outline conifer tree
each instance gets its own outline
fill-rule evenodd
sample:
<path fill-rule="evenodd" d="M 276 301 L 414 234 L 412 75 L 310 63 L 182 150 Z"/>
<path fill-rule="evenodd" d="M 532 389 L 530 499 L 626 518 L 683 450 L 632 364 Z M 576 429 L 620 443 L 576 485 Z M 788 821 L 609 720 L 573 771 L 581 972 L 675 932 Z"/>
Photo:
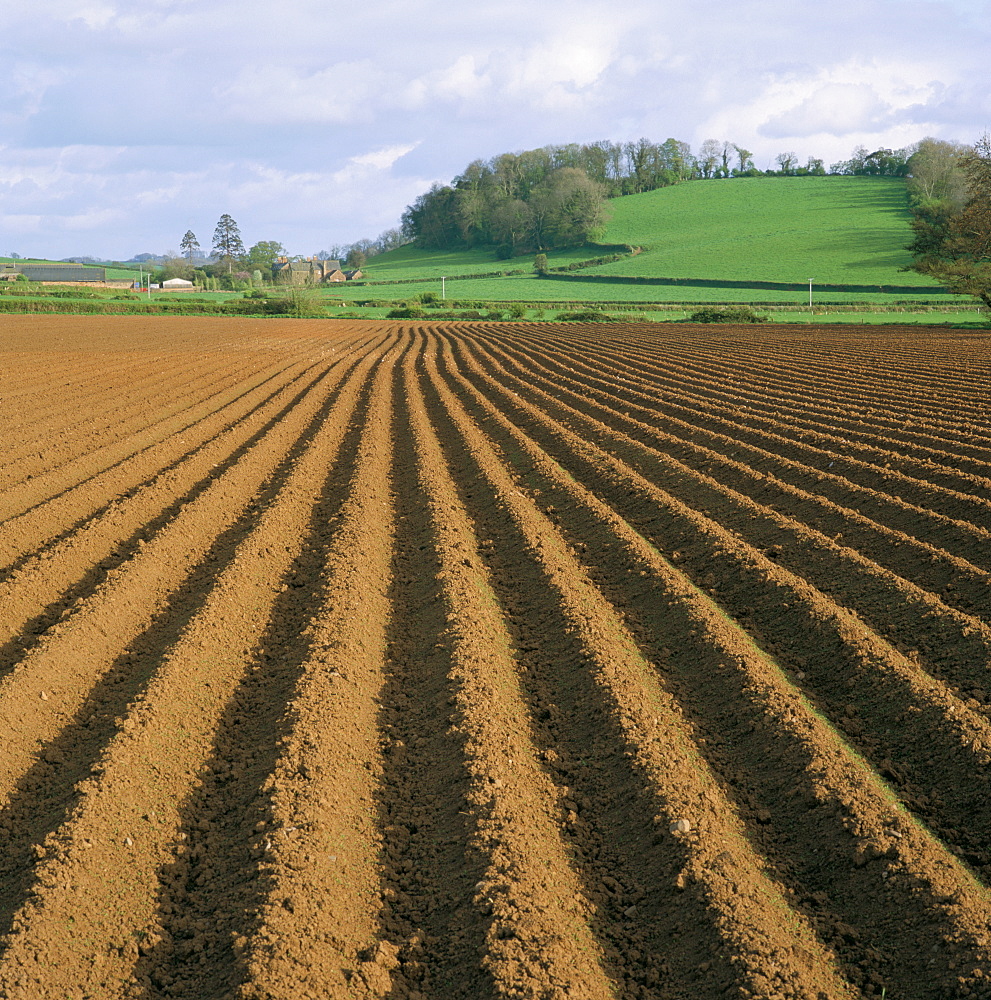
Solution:
<path fill-rule="evenodd" d="M 234 261 L 239 259 L 245 255 L 245 248 L 237 224 L 230 215 L 225 213 L 220 217 L 213 236 L 213 252 L 228 264 L 228 274 L 232 273 Z"/>
<path fill-rule="evenodd" d="M 180 243 L 180 249 L 186 256 L 190 266 L 192 266 L 194 257 L 201 249 L 200 245 L 196 236 L 191 230 L 187 230 Z"/>

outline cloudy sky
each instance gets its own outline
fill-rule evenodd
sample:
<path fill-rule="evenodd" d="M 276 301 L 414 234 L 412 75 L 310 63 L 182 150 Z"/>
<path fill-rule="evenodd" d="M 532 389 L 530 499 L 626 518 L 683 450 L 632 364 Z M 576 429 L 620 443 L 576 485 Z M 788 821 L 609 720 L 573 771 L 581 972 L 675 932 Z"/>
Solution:
<path fill-rule="evenodd" d="M 81 254 L 117 259 L 175 249 L 188 228 L 208 247 L 219 215 L 232 214 L 246 243 L 278 239 L 292 252 L 308 254 L 395 226 L 404 207 L 435 181 L 447 182 L 471 160 L 557 142 L 677 138 L 697 147 L 705 138 L 727 139 L 754 151 L 757 166 L 770 166 L 782 150 L 835 162 L 862 145 L 900 147 L 929 135 L 971 143 L 991 126 L 991 0 L 708 0 L 625 0 L 617 5 L 583 0 L 470 0 L 462 5 L 423 0 L 383 0 L 370 4 L 242 0 L 43 0 L 6 6 L 0 36 L 4 88 L 0 109 L 0 252 L 57 258 Z"/>

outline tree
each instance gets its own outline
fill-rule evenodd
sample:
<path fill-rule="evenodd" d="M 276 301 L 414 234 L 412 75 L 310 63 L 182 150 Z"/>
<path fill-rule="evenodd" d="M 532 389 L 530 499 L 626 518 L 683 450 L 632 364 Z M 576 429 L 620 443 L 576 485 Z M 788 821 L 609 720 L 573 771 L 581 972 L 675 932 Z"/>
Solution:
<path fill-rule="evenodd" d="M 721 144 L 716 139 L 707 139 L 700 145 L 697 157 L 698 166 L 702 173 L 703 178 L 711 178 L 716 172 L 717 165 L 720 161 L 722 154 Z"/>
<path fill-rule="evenodd" d="M 260 241 L 253 245 L 243 258 L 243 263 L 247 269 L 259 270 L 267 280 L 271 280 L 274 265 L 278 257 L 287 255 L 283 245 L 277 241 Z"/>
<path fill-rule="evenodd" d="M 753 154 L 751 151 L 739 146 L 735 145 L 733 147 L 735 150 L 738 158 L 739 166 L 738 168 L 741 173 L 754 167 L 752 158 Z"/>
<path fill-rule="evenodd" d="M 722 176 L 729 177 L 731 173 L 731 169 L 729 163 L 731 150 L 736 148 L 733 144 L 728 141 L 723 141 L 721 149 L 721 162 Z"/>
<path fill-rule="evenodd" d="M 539 253 L 535 255 L 534 262 L 534 271 L 541 276 L 546 275 L 548 268 L 548 259 L 545 253 Z"/>
<path fill-rule="evenodd" d="M 991 135 L 986 133 L 967 152 L 960 155 L 959 162 L 966 184 L 967 199 L 962 209 L 948 219 L 945 238 L 937 248 L 918 257 L 912 266 L 914 270 L 934 277 L 953 292 L 978 297 L 991 311 Z"/>
<path fill-rule="evenodd" d="M 180 243 L 180 250 L 186 258 L 189 266 L 192 267 L 194 257 L 200 252 L 201 248 L 197 238 L 191 230 L 187 230 Z"/>
<path fill-rule="evenodd" d="M 501 246 L 508 249 L 508 256 L 527 239 L 528 234 L 533 231 L 533 212 L 528 204 L 518 199 L 503 200 L 492 210 L 491 229 L 493 237 Z"/>
<path fill-rule="evenodd" d="M 233 274 L 233 263 L 245 255 L 245 248 L 237 224 L 231 216 L 225 213 L 220 217 L 213 236 L 213 250 L 227 265 L 228 274 Z"/>
<path fill-rule="evenodd" d="M 781 175 L 790 175 L 794 173 L 798 163 L 798 158 L 796 153 L 790 151 L 778 154 L 775 159 L 779 166 Z"/>
<path fill-rule="evenodd" d="M 552 172 L 534 192 L 528 204 L 532 214 L 531 232 L 536 247 L 559 247 L 580 245 L 594 239 L 598 236 L 604 221 L 605 189 L 578 168 L 566 167 Z"/>
<path fill-rule="evenodd" d="M 345 262 L 349 269 L 359 270 L 367 263 L 367 255 L 365 251 L 358 246 L 352 246 L 347 255 Z"/>
<path fill-rule="evenodd" d="M 180 278 L 188 280 L 193 280 L 193 269 L 187 258 L 174 251 L 175 250 L 166 251 L 156 275 L 156 280 L 160 282 L 174 278 Z"/>
<path fill-rule="evenodd" d="M 968 147 L 957 143 L 927 137 L 920 141 L 908 161 L 908 174 L 907 187 L 913 203 L 917 205 L 933 205 L 944 202 L 955 211 L 962 208 L 967 198 L 966 178 L 961 167 L 961 157 L 968 153 Z"/>

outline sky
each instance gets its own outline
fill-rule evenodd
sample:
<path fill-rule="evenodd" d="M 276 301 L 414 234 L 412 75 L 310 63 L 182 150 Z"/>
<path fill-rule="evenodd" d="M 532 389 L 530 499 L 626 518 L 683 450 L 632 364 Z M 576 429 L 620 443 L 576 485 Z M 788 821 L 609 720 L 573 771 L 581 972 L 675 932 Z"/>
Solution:
<path fill-rule="evenodd" d="M 473 160 L 550 144 L 676 138 L 696 148 L 706 139 L 727 140 L 750 149 L 762 169 L 785 150 L 831 163 L 848 158 L 856 146 L 902 148 L 926 136 L 972 143 L 991 126 L 991 0 L 707 0 L 626 0 L 619 4 L 573 0 L 473 0 L 455 5 L 436 0 L 381 0 L 373 4 L 239 0 L 44 0 L 5 7 L 0 38 L 0 254 L 60 258 L 82 254 L 111 260 L 175 250 L 188 229 L 207 251 L 222 213 L 234 217 L 246 245 L 272 239 L 303 255 L 377 235 L 398 223 L 403 209 L 434 183 L 447 183 Z"/>

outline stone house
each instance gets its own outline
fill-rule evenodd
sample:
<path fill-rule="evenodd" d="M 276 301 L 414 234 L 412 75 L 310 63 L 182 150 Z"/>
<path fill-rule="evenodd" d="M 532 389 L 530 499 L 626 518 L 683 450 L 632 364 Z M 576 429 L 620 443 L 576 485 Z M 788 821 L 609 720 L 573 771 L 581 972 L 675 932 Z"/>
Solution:
<path fill-rule="evenodd" d="M 348 280 L 339 260 L 320 260 L 314 257 L 302 260 L 290 260 L 286 257 L 278 257 L 273 266 L 273 276 L 275 280 L 295 285 L 318 284 L 333 282 L 343 282 Z"/>

